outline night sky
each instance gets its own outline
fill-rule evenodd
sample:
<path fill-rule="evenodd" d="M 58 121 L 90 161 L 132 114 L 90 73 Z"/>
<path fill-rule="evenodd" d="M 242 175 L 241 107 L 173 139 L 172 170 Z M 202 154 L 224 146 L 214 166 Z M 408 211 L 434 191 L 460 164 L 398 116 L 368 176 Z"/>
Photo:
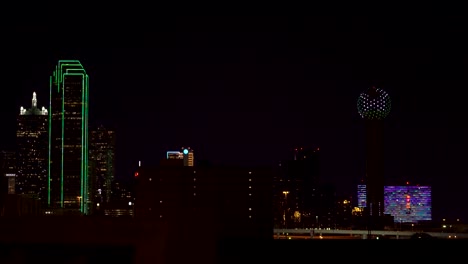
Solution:
<path fill-rule="evenodd" d="M 320 147 L 322 160 L 321 174 L 324 181 L 336 184 L 339 193 L 354 195 L 358 181 L 364 176 L 364 128 L 355 105 L 361 91 L 373 85 L 383 88 L 392 97 L 392 110 L 386 121 L 386 177 L 388 181 L 433 185 L 433 217 L 438 220 L 443 217 L 460 217 L 467 221 L 466 194 L 468 190 L 466 163 L 467 136 L 465 103 L 466 75 L 466 31 L 464 19 L 451 17 L 414 17 L 410 18 L 370 17 L 309 17 L 305 18 L 271 17 L 174 17 L 143 24 L 104 24 L 68 34 L 49 25 L 35 24 L 25 27 L 17 26 L 4 32 L 3 47 L 0 51 L 2 59 L 2 91 L 0 107 L 1 128 L 0 149 L 9 150 L 14 148 L 16 117 L 20 106 L 30 107 L 32 92 L 37 92 L 38 106 L 48 106 L 49 77 L 59 59 L 79 59 L 90 76 L 90 123 L 114 127 L 117 132 L 117 178 L 130 178 L 139 159 L 144 163 L 156 163 L 165 156 L 165 151 L 188 146 L 194 149 L 196 160 L 206 159 L 215 163 L 273 165 L 281 159 L 292 158 L 291 150 L 296 146 Z"/>

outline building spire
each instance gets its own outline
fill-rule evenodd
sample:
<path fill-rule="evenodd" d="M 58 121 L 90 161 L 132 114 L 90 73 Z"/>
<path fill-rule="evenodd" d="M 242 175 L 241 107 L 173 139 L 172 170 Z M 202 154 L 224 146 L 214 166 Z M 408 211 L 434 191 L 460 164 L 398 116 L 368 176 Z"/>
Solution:
<path fill-rule="evenodd" d="M 32 108 L 36 108 L 37 107 L 37 103 L 36 94 L 37 93 L 33 92 L 32 104 Z"/>

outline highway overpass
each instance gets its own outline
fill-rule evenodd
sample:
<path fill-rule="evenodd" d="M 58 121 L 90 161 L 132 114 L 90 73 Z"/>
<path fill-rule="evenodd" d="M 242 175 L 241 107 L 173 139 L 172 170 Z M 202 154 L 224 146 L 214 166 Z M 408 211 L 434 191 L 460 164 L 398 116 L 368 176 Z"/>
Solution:
<path fill-rule="evenodd" d="M 364 239 L 367 239 L 369 235 L 376 236 L 387 236 L 392 238 L 401 239 L 409 238 L 417 233 L 424 233 L 429 235 L 435 238 L 448 239 L 468 239 L 468 233 L 457 233 L 435 232 L 408 231 L 377 230 L 355 230 L 333 229 L 310 229 L 307 228 L 303 229 L 274 229 L 274 235 L 308 235 L 312 237 L 318 236 L 335 235 L 341 235 L 360 236 Z"/>

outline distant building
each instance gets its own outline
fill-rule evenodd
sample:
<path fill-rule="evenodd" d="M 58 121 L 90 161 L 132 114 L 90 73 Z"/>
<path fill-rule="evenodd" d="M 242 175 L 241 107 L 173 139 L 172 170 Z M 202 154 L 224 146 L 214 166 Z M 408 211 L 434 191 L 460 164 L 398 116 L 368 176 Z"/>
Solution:
<path fill-rule="evenodd" d="M 431 186 L 415 186 L 407 185 L 405 186 L 384 186 L 384 209 L 385 213 L 394 217 L 394 221 L 398 223 L 417 223 L 423 221 L 432 221 L 432 203 Z"/>
<path fill-rule="evenodd" d="M 162 161 L 160 166 L 151 167 L 141 166 L 136 174 L 136 184 L 135 217 L 141 219 L 150 219 L 169 223 L 175 227 L 190 226 L 195 222 L 210 223 L 211 231 L 215 230 L 220 238 L 264 238 L 269 239 L 273 238 L 272 197 L 271 183 L 272 175 L 272 168 L 248 168 L 213 166 L 182 166 L 183 160 L 174 159 Z"/>
<path fill-rule="evenodd" d="M 183 153 L 180 151 L 167 151 L 166 156 L 167 159 L 178 159 L 183 160 Z"/>
<path fill-rule="evenodd" d="M 194 166 L 194 150 L 189 147 L 185 148 L 182 148 L 181 151 L 167 151 L 166 156 L 167 159 L 179 159 L 183 160 L 183 165 L 186 166 Z"/>
<path fill-rule="evenodd" d="M 357 187 L 357 207 L 362 208 L 366 208 L 367 198 L 366 199 L 367 194 L 366 185 L 364 184 L 359 184 Z"/>
<path fill-rule="evenodd" d="M 90 213 L 95 210 L 98 203 L 100 208 L 104 208 L 106 204 L 111 203 L 112 187 L 115 175 L 115 131 L 107 128 L 101 125 L 90 131 L 89 152 L 89 175 L 90 203 Z"/>
<path fill-rule="evenodd" d="M 82 64 L 76 60 L 60 60 L 50 78 L 50 94 L 49 125 L 50 129 L 49 138 L 49 147 L 48 204 L 52 213 L 81 214 L 88 214 L 88 206 L 89 182 L 88 173 L 89 169 L 88 162 L 88 112 L 89 78 Z"/>
<path fill-rule="evenodd" d="M 105 203 L 103 206 L 99 206 L 100 214 L 105 216 L 112 217 L 134 217 L 135 196 L 134 191 L 133 181 L 126 182 L 119 180 L 114 180 L 111 185 L 112 191 L 109 203 Z"/>
<path fill-rule="evenodd" d="M 334 225 L 331 227 L 338 228 L 347 228 L 352 226 L 353 222 L 353 205 L 352 201 L 353 200 L 348 197 L 337 197 L 337 203 L 335 219 Z"/>
<path fill-rule="evenodd" d="M 432 221 L 432 194 L 430 186 L 408 185 L 404 185 L 400 186 L 384 186 L 384 213 L 393 217 L 393 221 L 396 223 L 416 223 L 424 221 Z M 358 194 L 364 192 L 365 192 L 366 185 L 358 185 Z M 365 200 L 360 202 L 365 204 Z"/>
<path fill-rule="evenodd" d="M 40 200 L 44 206 L 47 205 L 48 177 L 48 111 L 43 107 L 38 109 L 36 93 L 34 91 L 32 99 L 32 105 L 30 109 L 21 108 L 17 120 L 16 143 L 17 141 L 17 159 L 16 194 L 26 195 L 34 199 Z"/>
<path fill-rule="evenodd" d="M 319 148 L 295 148 L 293 154 L 293 158 L 289 160 L 281 161 L 278 165 L 273 182 L 273 196 L 275 227 L 280 228 L 302 228 L 316 226 L 321 213 L 320 202 L 320 152 Z"/>
<path fill-rule="evenodd" d="M 15 185 L 17 172 L 16 163 L 16 153 L 13 151 L 1 151 L 0 154 L 0 167 L 1 169 L 0 174 L 3 184 L 1 188 L 2 188 L 2 193 L 11 194 L 15 194 Z"/>
<path fill-rule="evenodd" d="M 41 205 L 39 200 L 27 195 L 21 195 L 15 194 L 14 183 L 16 168 L 16 153 L 12 151 L 1 151 L 0 154 L 0 216 L 30 216 L 34 215 L 36 216 L 41 214 Z"/>

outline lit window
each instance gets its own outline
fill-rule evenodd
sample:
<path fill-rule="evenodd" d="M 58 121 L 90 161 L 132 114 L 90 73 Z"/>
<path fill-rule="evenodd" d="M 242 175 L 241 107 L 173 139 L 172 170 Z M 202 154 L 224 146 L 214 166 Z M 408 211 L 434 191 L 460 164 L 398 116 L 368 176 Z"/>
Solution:
<path fill-rule="evenodd" d="M 251 196 L 251 193 L 249 193 L 249 196 Z"/>
<path fill-rule="evenodd" d="M 152 181 L 152 178 L 149 178 L 149 181 Z"/>
<path fill-rule="evenodd" d="M 161 218 L 164 216 L 160 215 L 160 219 Z"/>
<path fill-rule="evenodd" d="M 251 182 L 251 179 L 249 177 L 249 182 Z"/>
<path fill-rule="evenodd" d="M 252 174 L 250 171 L 249 174 Z"/>
<path fill-rule="evenodd" d="M 251 186 L 247 187 L 250 189 L 251 189 Z"/>
<path fill-rule="evenodd" d="M 164 201 L 160 200 L 160 204 L 161 203 Z"/>
<path fill-rule="evenodd" d="M 194 196 L 196 196 L 196 193 L 193 193 Z"/>
<path fill-rule="evenodd" d="M 251 208 L 247 209 L 250 211 L 253 209 Z"/>

